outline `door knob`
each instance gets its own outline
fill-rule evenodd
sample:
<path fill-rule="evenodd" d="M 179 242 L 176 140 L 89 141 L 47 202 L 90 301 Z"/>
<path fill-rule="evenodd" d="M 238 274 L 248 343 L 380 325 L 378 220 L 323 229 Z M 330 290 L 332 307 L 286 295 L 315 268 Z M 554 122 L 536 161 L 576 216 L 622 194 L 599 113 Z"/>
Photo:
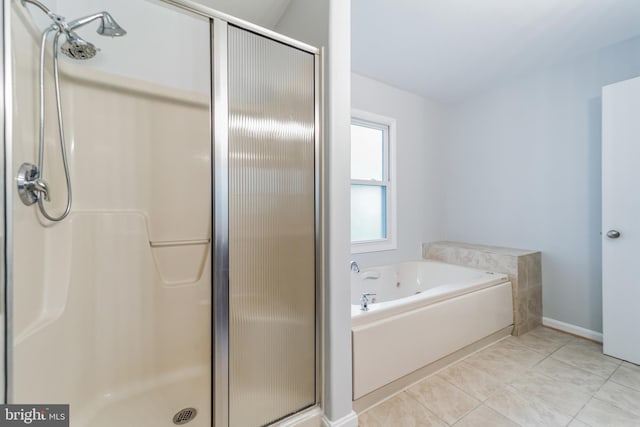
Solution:
<path fill-rule="evenodd" d="M 609 230 L 606 234 L 607 237 L 611 239 L 616 239 L 620 237 L 621 235 L 619 231 L 615 230 Z"/>

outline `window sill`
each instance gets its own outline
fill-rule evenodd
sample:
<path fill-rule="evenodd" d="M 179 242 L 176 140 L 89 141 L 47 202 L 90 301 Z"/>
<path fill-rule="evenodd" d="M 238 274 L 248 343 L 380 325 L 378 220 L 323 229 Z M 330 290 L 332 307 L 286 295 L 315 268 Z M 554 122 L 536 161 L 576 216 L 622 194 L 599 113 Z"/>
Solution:
<path fill-rule="evenodd" d="M 355 243 L 351 243 L 351 254 L 355 254 L 377 252 L 393 250 L 397 249 L 397 245 L 395 241 L 389 240 L 382 240 L 378 241 L 370 241 Z"/>

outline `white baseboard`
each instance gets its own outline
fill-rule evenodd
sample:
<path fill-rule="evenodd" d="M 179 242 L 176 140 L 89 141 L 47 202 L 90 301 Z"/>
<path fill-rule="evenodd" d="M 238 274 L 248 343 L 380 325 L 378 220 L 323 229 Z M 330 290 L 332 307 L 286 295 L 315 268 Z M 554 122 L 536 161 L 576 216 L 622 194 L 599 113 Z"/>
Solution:
<path fill-rule="evenodd" d="M 335 421 L 331 421 L 326 418 L 326 416 L 323 416 L 323 427 L 358 427 L 358 419 L 357 415 L 353 410 L 348 415 L 339 419 Z"/>
<path fill-rule="evenodd" d="M 543 325 L 585 338 L 596 341 L 602 343 L 603 341 L 603 337 L 602 333 L 594 331 L 571 324 L 559 321 L 551 318 L 543 317 L 542 321 Z"/>
<path fill-rule="evenodd" d="M 322 423 L 323 413 L 320 407 L 316 406 L 316 407 L 310 409 L 279 423 L 274 424 L 273 427 L 321 427 Z"/>

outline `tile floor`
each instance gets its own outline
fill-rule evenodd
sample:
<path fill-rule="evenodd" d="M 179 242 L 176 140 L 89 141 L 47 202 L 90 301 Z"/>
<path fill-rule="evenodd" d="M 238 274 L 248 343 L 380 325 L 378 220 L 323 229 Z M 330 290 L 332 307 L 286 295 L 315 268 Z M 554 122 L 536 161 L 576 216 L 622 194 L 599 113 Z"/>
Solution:
<path fill-rule="evenodd" d="M 602 354 L 602 346 L 546 328 L 539 328 L 519 337 L 508 337 L 436 373 L 390 399 L 359 415 L 359 427 L 455 426 L 460 427 L 543 427 L 548 426 L 589 427 L 640 427 L 640 367 Z"/>

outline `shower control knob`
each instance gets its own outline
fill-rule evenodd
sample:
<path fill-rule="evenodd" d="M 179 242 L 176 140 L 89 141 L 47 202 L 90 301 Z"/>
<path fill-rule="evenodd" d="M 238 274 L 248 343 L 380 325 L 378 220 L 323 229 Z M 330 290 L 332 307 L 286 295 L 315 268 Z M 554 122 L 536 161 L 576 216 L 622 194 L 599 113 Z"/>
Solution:
<path fill-rule="evenodd" d="M 606 234 L 607 237 L 611 239 L 616 239 L 620 237 L 621 235 L 619 231 L 615 230 L 609 230 Z"/>
<path fill-rule="evenodd" d="M 49 200 L 49 191 L 47 183 L 39 177 L 39 170 L 36 165 L 29 163 L 23 163 L 20 167 L 16 179 L 17 189 L 21 200 L 25 205 L 29 206 L 37 202 L 40 197 Z"/>

